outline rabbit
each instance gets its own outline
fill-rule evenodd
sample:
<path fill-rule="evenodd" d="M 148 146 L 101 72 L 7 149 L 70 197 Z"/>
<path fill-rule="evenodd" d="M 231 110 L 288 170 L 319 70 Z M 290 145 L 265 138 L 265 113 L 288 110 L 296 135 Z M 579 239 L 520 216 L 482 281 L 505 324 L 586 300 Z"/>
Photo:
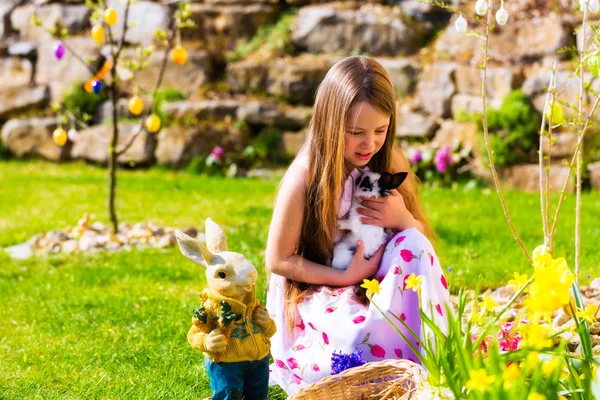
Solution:
<path fill-rule="evenodd" d="M 263 399 L 267 397 L 269 371 L 268 366 L 270 339 L 276 331 L 275 323 L 270 317 L 267 311 L 256 298 L 256 282 L 258 275 L 256 268 L 243 255 L 228 251 L 227 238 L 220 226 L 209 218 L 205 221 L 206 245 L 180 231 L 175 231 L 175 235 L 182 254 L 205 269 L 208 288 L 201 293 L 202 305 L 192 313 L 192 325 L 187 335 L 188 341 L 192 347 L 203 352 L 205 356 L 205 364 L 211 383 L 214 400 L 231 396 L 244 396 L 244 398 Z M 233 374 L 240 374 L 242 379 L 227 379 Z"/>
<path fill-rule="evenodd" d="M 356 178 L 354 195 L 348 219 L 338 220 L 338 229 L 348 231 L 334 247 L 333 255 L 334 255 L 331 265 L 335 269 L 345 270 L 351 261 L 356 251 L 357 241 L 360 240 L 364 243 L 364 257 L 368 260 L 377 250 L 377 249 L 389 239 L 389 230 L 381 227 L 365 224 L 360 221 L 362 215 L 357 212 L 357 208 L 361 206 L 361 197 L 370 197 L 374 198 L 387 197 L 391 190 L 398 188 L 407 177 L 409 173 L 403 172 L 392 174 L 385 172 L 381 175 L 375 172 L 366 171 Z"/>

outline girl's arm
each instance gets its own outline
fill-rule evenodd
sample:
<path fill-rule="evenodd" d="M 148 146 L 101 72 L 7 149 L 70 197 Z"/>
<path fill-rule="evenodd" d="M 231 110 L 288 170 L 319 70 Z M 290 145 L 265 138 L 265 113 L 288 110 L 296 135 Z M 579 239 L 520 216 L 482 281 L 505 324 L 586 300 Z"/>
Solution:
<path fill-rule="evenodd" d="M 271 272 L 292 280 L 312 284 L 338 286 L 345 286 L 355 284 L 372 275 L 376 272 L 383 252 L 383 248 L 368 260 L 364 260 L 358 249 L 356 255 L 348 269 L 344 271 L 316 263 L 303 258 L 296 253 L 301 236 L 305 202 L 305 184 L 307 171 L 304 167 L 297 165 L 292 165 L 288 170 L 283 179 L 277 198 L 269 231 L 266 252 L 266 266 Z"/>

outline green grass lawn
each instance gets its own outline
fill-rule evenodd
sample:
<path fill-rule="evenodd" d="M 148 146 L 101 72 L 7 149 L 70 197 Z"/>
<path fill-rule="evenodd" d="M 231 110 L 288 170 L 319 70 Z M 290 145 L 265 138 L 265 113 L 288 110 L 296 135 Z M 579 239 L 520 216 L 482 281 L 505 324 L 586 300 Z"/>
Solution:
<path fill-rule="evenodd" d="M 0 252 L 0 349 L 0 398 L 77 398 L 134 398 L 197 399 L 210 394 L 200 355 L 190 349 L 185 337 L 190 324 L 191 309 L 198 305 L 198 295 L 204 286 L 203 272 L 197 266 L 183 257 L 176 248 L 93 255 L 63 255 L 19 261 L 11 260 Z M 152 220 L 162 225 L 202 228 L 205 217 L 211 217 L 225 228 L 231 249 L 245 254 L 260 270 L 259 291 L 264 299 L 263 255 L 277 181 L 234 180 L 196 176 L 181 172 L 152 169 L 119 172 L 118 210 L 121 220 L 133 223 Z M 494 191 L 477 189 L 468 190 L 426 189 L 422 195 L 424 206 L 440 238 L 439 256 L 452 288 L 467 286 L 495 287 L 504 284 L 515 271 L 530 273 L 530 268 L 511 234 Z M 37 233 L 73 225 L 86 211 L 108 223 L 106 208 L 106 175 L 103 169 L 80 163 L 61 165 L 40 162 L 0 161 L 0 247 L 17 244 Z M 596 248 L 600 238 L 600 195 L 586 192 L 583 205 L 582 282 L 597 276 L 600 269 Z M 507 191 L 506 196 L 513 219 L 529 251 L 542 241 L 538 195 Z M 574 198 L 566 198 L 558 227 L 556 253 L 573 264 Z M 280 391 L 273 390 L 271 398 L 283 398 Z"/>

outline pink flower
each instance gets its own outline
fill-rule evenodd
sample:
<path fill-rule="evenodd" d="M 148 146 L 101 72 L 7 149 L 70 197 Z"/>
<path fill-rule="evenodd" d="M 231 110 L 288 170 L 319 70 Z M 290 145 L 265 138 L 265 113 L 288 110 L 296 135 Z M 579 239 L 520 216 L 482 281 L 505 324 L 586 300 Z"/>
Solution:
<path fill-rule="evenodd" d="M 399 358 L 403 358 L 403 353 L 401 349 L 397 348 L 395 349 L 394 350 L 395 355 Z"/>
<path fill-rule="evenodd" d="M 370 351 L 371 353 L 374 357 L 383 358 L 385 357 L 385 350 L 380 346 L 376 344 L 370 346 Z"/>
<path fill-rule="evenodd" d="M 438 303 L 435 307 L 436 311 L 441 315 L 439 316 L 443 316 L 442 309 L 441 310 L 441 305 L 439 304 Z"/>
<path fill-rule="evenodd" d="M 442 160 L 441 160 L 436 163 L 436 170 L 441 173 L 443 173 L 446 171 L 447 167 L 446 163 Z"/>
<path fill-rule="evenodd" d="M 284 369 L 287 368 L 283 361 L 281 360 L 276 360 L 276 365 L 280 368 Z"/>
<path fill-rule="evenodd" d="M 395 242 L 395 245 L 397 245 L 403 242 L 406 237 L 407 236 L 401 236 L 397 238 Z"/>
<path fill-rule="evenodd" d="M 422 155 L 420 150 L 417 149 L 416 148 L 412 154 L 411 159 L 412 163 L 416 164 L 420 162 L 422 159 Z"/>
<path fill-rule="evenodd" d="M 325 311 L 327 313 L 331 313 L 335 311 L 335 308 L 329 307 L 330 308 L 326 308 Z"/>
<path fill-rule="evenodd" d="M 319 368 L 318 364 L 314 363 L 316 364 L 313 364 L 313 368 L 312 366 L 313 371 L 318 372 L 320 371 L 320 366 Z"/>
<path fill-rule="evenodd" d="M 332 293 L 332 297 L 338 296 L 342 294 L 343 294 L 345 289 L 343 288 L 339 288 L 337 289 Z"/>
<path fill-rule="evenodd" d="M 393 270 L 393 274 L 398 275 L 400 274 L 401 270 L 398 266 L 395 266 Z"/>
<path fill-rule="evenodd" d="M 302 330 L 305 330 L 305 325 L 303 320 L 302 319 L 300 325 L 296 325 Z"/>
<path fill-rule="evenodd" d="M 295 346 L 295 351 L 299 351 L 305 349 L 305 346 L 301 344 Z"/>
<path fill-rule="evenodd" d="M 287 359 L 287 363 L 290 369 L 293 369 L 298 368 L 298 364 L 296 359 L 292 357 L 291 357 Z"/>
<path fill-rule="evenodd" d="M 444 275 L 442 275 L 441 278 L 441 282 L 444 288 L 447 289 L 448 289 L 448 287 L 446 279 Z"/>
<path fill-rule="evenodd" d="M 328 335 L 324 332 L 323 331 L 322 335 L 324 343 L 324 344 L 328 345 L 329 344 L 329 340 Z"/>
<path fill-rule="evenodd" d="M 220 146 L 215 146 L 211 152 L 211 154 L 217 162 L 221 162 L 222 161 L 222 157 L 224 153 L 224 149 Z"/>
<path fill-rule="evenodd" d="M 434 265 L 434 259 L 433 255 L 430 255 L 430 260 L 432 268 Z"/>
<path fill-rule="evenodd" d="M 300 377 L 296 374 L 295 373 L 292 377 L 292 381 L 296 384 L 301 384 L 302 382 L 302 378 Z"/>
<path fill-rule="evenodd" d="M 413 258 L 414 256 L 411 250 L 402 249 L 400 254 L 402 258 L 405 262 L 410 262 Z"/>
<path fill-rule="evenodd" d="M 406 317 L 407 318 L 405 314 L 406 313 L 401 313 L 400 319 L 401 317 L 402 321 L 406 321 Z"/>
<path fill-rule="evenodd" d="M 358 324 L 364 322 L 366 318 L 364 317 L 366 316 L 358 316 L 356 317 L 352 320 L 354 324 Z"/>
<path fill-rule="evenodd" d="M 443 173 L 446 171 L 448 165 L 452 164 L 451 146 L 446 145 L 435 154 L 434 159 L 438 172 Z"/>
<path fill-rule="evenodd" d="M 316 331 L 317 330 L 314 325 L 310 322 L 308 322 L 308 324 L 312 329 Z"/>

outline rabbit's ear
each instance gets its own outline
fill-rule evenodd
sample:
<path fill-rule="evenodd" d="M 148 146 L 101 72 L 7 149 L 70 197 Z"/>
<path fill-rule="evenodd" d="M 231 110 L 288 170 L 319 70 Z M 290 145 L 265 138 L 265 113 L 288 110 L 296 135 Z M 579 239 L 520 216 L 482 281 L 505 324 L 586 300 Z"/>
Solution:
<path fill-rule="evenodd" d="M 199 241 L 176 229 L 175 235 L 182 254 L 197 264 L 206 268 L 214 261 L 214 255 Z"/>
<path fill-rule="evenodd" d="M 207 217 L 205 224 L 206 243 L 209 250 L 211 252 L 214 254 L 224 251 L 228 250 L 227 240 L 226 235 L 222 228 L 211 219 Z"/>

